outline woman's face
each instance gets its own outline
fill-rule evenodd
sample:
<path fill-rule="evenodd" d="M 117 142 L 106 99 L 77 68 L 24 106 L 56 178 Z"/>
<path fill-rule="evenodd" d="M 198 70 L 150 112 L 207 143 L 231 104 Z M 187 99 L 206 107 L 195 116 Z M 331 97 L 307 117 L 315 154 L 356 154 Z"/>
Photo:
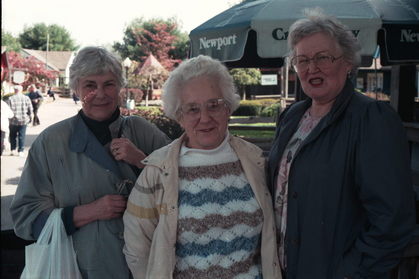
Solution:
<path fill-rule="evenodd" d="M 308 68 L 302 71 L 298 70 L 297 73 L 301 82 L 302 88 L 307 95 L 312 98 L 314 102 L 321 104 L 333 101 L 343 88 L 348 74 L 351 69 L 351 64 L 344 60 L 343 54 L 336 41 L 328 35 L 324 33 L 315 33 L 304 38 L 295 45 L 295 57 L 303 57 L 303 59 L 310 59 L 314 57 L 328 56 L 334 57 L 329 61 L 334 61 L 325 65 L 318 59 L 317 66 L 313 59 L 309 61 Z"/>
<path fill-rule="evenodd" d="M 229 115 L 229 110 L 223 99 L 221 90 L 214 80 L 206 77 L 197 77 L 187 82 L 181 92 L 181 110 L 179 123 L 184 129 L 188 139 L 186 145 L 191 148 L 202 149 L 213 149 L 219 146 L 225 138 L 228 126 Z"/>
<path fill-rule="evenodd" d="M 118 105 L 120 88 L 116 78 L 111 72 L 104 73 L 106 74 L 92 75 L 80 79 L 78 85 L 76 92 L 79 97 L 82 101 L 82 108 L 85 115 L 94 120 L 101 121 L 109 119 L 112 115 Z"/>

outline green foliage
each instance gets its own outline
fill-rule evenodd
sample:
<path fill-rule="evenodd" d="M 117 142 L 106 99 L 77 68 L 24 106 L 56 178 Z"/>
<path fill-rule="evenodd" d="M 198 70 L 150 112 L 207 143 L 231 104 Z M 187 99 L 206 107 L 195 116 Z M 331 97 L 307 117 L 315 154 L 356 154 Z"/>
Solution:
<path fill-rule="evenodd" d="M 23 32 L 19 36 L 19 40 L 23 48 L 33 49 L 38 50 L 47 50 L 47 34 L 49 34 L 48 49 L 52 51 L 74 51 L 77 47 L 74 41 L 71 37 L 69 32 L 63 27 L 56 24 L 48 25 L 48 26 L 44 23 L 37 23 L 30 27 L 25 27 Z"/>
<path fill-rule="evenodd" d="M 130 111 L 124 108 L 121 108 L 121 114 L 126 115 L 130 114 L 131 115 L 137 115 L 146 119 L 157 126 L 160 130 L 164 132 L 169 138 L 173 140 L 179 137 L 183 132 L 183 130 L 179 124 L 175 121 L 165 116 L 161 107 L 140 107 Z"/>
<path fill-rule="evenodd" d="M 16 51 L 16 52 L 20 51 L 22 47 L 21 46 L 17 37 L 16 39 L 11 33 L 7 32 L 2 29 L 1 32 L 2 32 L 1 36 L 2 46 L 6 46 L 7 47 L 7 51 Z"/>
<path fill-rule="evenodd" d="M 148 20 L 144 20 L 143 18 L 136 18 L 127 27 L 124 33 L 123 43 L 115 42 L 113 46 L 114 50 L 118 52 L 123 57 L 128 57 L 133 60 L 143 63 L 149 54 L 153 54 L 156 58 L 166 69 L 170 70 L 176 64 L 187 57 L 188 41 L 187 34 L 183 33 L 179 30 L 177 21 L 174 17 L 166 20 L 157 18 Z"/>
<path fill-rule="evenodd" d="M 232 115 L 237 116 L 259 116 L 263 108 L 263 106 L 255 103 L 256 104 L 241 104 L 239 107 Z"/>
<path fill-rule="evenodd" d="M 263 108 L 260 114 L 260 116 L 265 117 L 274 117 L 274 119 L 276 119 L 278 115 L 282 110 L 280 103 L 275 103 Z"/>
<path fill-rule="evenodd" d="M 282 109 L 279 101 L 274 99 L 263 99 L 261 100 L 245 100 L 241 101 L 239 108 L 232 114 L 235 116 L 249 116 L 276 117 L 278 112 L 282 111 Z"/>
<path fill-rule="evenodd" d="M 255 85 L 260 83 L 261 75 L 261 73 L 259 69 L 253 68 L 235 68 L 230 70 L 230 73 L 239 91 L 239 93 L 242 98 L 242 99 L 246 99 L 246 94 L 245 87 L 248 85 Z"/>
<path fill-rule="evenodd" d="M 236 85 L 240 86 L 247 85 L 255 85 L 260 83 L 261 75 L 260 70 L 255 68 L 235 68 L 230 70 L 230 74 L 231 74 L 236 84 Z"/>
<path fill-rule="evenodd" d="M 174 47 L 173 49 L 169 51 L 169 55 L 174 58 L 179 60 L 183 60 L 187 58 L 190 46 L 190 44 L 189 37 L 187 33 L 180 33 L 180 31 L 173 45 Z"/>

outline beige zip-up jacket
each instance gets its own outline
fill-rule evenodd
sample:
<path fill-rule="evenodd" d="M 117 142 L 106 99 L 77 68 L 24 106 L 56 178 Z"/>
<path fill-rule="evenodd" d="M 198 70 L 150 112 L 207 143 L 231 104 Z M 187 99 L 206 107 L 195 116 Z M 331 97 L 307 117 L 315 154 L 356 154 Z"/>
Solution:
<path fill-rule="evenodd" d="M 125 245 L 123 250 L 129 267 L 135 278 L 142 278 L 165 279 L 172 278 L 176 263 L 175 248 L 177 236 L 178 204 L 178 190 L 179 186 L 178 167 L 179 154 L 185 135 L 170 144 L 154 152 L 142 162 L 146 165 L 129 197 L 127 208 L 123 217 Z M 282 278 L 278 261 L 276 237 L 271 197 L 266 185 L 265 168 L 265 159 L 260 148 L 239 138 L 229 135 L 229 142 L 236 153 L 263 213 L 264 222 L 262 228 L 261 243 L 262 271 L 264 279 Z"/>

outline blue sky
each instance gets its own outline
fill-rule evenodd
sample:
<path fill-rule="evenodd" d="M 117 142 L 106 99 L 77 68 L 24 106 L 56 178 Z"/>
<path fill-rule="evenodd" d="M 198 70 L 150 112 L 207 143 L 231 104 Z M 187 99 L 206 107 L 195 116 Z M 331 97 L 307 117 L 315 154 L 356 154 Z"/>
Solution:
<path fill-rule="evenodd" d="M 66 28 L 78 45 L 106 45 L 111 44 L 115 41 L 122 41 L 123 32 L 128 23 L 134 19 L 142 17 L 146 19 L 158 17 L 163 18 L 176 17 L 182 24 L 182 30 L 188 32 L 210 18 L 227 9 L 239 1 L 235 0 L 148 0 L 118 0 L 114 1 L 104 0 L 38 0 L 34 1 L 28 0 L 2 0 L 2 28 L 16 36 L 23 31 L 25 25 L 30 26 L 36 23 L 57 24 Z"/>

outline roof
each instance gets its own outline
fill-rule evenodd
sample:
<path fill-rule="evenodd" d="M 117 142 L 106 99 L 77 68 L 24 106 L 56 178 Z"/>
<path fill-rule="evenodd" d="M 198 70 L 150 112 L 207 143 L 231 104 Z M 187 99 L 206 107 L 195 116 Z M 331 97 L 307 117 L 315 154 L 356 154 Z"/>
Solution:
<path fill-rule="evenodd" d="M 151 54 L 150 54 L 145 61 L 139 70 L 138 73 L 141 73 L 146 69 L 150 67 L 159 68 L 165 69 L 164 68 L 156 58 Z"/>
<path fill-rule="evenodd" d="M 22 50 L 28 54 L 33 56 L 37 59 L 44 63 L 47 63 L 49 67 L 53 68 L 54 70 L 61 71 L 65 71 L 71 58 L 73 54 L 73 51 L 48 51 L 48 55 L 46 51 L 39 50 L 23 49 Z"/>

